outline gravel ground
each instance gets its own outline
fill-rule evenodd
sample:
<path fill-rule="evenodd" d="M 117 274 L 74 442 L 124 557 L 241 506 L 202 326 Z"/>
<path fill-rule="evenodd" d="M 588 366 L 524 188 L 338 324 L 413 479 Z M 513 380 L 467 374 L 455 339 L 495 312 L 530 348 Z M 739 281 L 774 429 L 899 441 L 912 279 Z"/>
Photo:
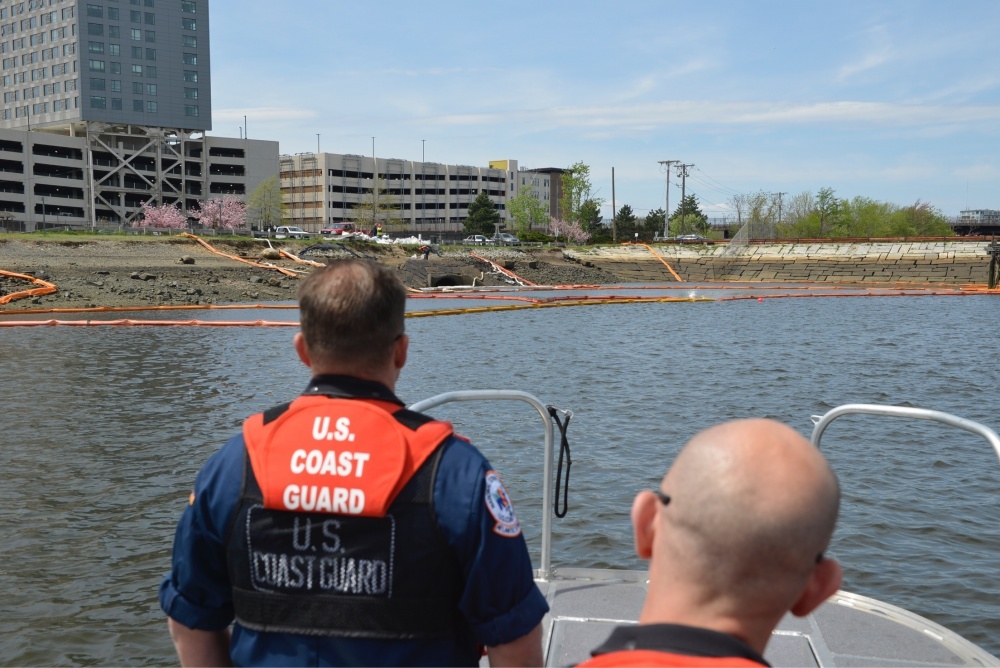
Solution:
<path fill-rule="evenodd" d="M 59 241 L 11 235 L 0 237 L 0 270 L 29 275 L 54 283 L 58 289 L 54 294 L 15 300 L 0 306 L 0 311 L 67 307 L 72 308 L 106 306 L 110 307 L 287 301 L 293 299 L 298 280 L 267 268 L 259 268 L 211 253 L 192 240 L 177 238 L 108 239 Z M 521 250 L 514 248 L 475 248 L 475 253 L 512 268 L 519 276 L 539 285 L 617 283 L 613 274 L 567 259 L 559 249 Z M 381 244 L 335 243 L 308 250 L 309 244 L 283 245 L 285 249 L 322 263 L 329 257 L 367 256 L 399 270 L 414 257 L 414 248 Z M 250 241 L 232 242 L 210 240 L 219 251 L 299 272 L 309 272 L 310 266 L 285 259 L 263 259 L 264 244 Z M 441 247 L 442 258 L 432 255 L 430 262 L 469 262 L 469 272 L 477 275 L 485 264 L 472 258 L 467 247 Z M 0 276 L 0 296 L 32 287 L 28 281 Z"/>

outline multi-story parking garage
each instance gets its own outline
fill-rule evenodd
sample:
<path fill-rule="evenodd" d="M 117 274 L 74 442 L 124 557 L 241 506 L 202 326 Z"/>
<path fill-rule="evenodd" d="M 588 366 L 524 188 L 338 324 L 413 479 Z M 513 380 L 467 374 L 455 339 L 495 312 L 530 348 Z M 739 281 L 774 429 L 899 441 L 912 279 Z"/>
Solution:
<path fill-rule="evenodd" d="M 356 222 L 364 226 L 356 207 L 372 200 L 373 188 L 387 205 L 401 230 L 417 233 L 462 232 L 470 204 L 484 191 L 497 208 L 504 222 L 511 220 L 505 204 L 524 188 L 528 189 L 555 214 L 558 198 L 558 170 L 519 170 L 517 160 L 491 161 L 487 167 L 479 167 L 329 153 L 306 153 L 295 155 L 283 155 L 280 159 L 281 186 L 287 221 L 308 231 L 316 232 L 327 225 L 338 222 Z"/>
<path fill-rule="evenodd" d="M 277 142 L 209 137 L 212 116 L 208 0 L 131 0 L 0 0 L 0 91 L 0 217 L 27 230 L 53 220 L 69 226 L 120 225 L 134 221 L 143 202 L 178 204 L 186 213 L 200 201 L 227 194 L 245 195 L 263 181 L 277 175 Z"/>

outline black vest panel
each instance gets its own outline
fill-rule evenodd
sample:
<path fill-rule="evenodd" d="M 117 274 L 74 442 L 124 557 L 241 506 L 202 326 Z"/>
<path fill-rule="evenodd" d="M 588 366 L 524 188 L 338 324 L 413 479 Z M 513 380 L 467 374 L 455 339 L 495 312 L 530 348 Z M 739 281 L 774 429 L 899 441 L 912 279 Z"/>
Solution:
<path fill-rule="evenodd" d="M 396 496 L 384 518 L 322 513 L 299 513 L 266 508 L 248 456 L 245 460 L 243 494 L 230 530 L 227 553 L 236 618 L 241 625 L 254 630 L 312 635 L 390 639 L 412 639 L 442 637 L 459 632 L 458 602 L 462 592 L 461 567 L 438 527 L 433 502 L 434 480 L 444 447 L 439 446 Z"/>

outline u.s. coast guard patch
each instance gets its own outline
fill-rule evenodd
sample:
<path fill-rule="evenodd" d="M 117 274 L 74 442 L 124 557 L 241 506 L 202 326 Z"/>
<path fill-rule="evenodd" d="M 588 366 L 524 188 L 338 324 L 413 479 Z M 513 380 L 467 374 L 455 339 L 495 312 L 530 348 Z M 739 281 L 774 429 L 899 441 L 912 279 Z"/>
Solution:
<path fill-rule="evenodd" d="M 521 529 L 509 496 L 498 474 L 491 470 L 486 473 L 485 480 L 485 501 L 487 509 L 496 521 L 493 531 L 501 536 L 513 538 L 520 535 Z"/>

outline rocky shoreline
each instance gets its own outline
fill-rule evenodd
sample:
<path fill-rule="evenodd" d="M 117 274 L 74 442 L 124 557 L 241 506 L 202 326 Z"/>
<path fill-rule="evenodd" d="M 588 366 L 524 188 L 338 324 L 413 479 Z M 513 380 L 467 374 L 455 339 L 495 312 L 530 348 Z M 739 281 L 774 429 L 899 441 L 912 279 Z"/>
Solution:
<path fill-rule="evenodd" d="M 310 271 L 314 266 L 275 256 L 263 241 L 209 239 L 219 252 L 272 267 L 259 267 L 213 253 L 191 239 L 178 237 L 154 238 L 55 240 L 11 235 L 0 237 L 0 270 L 33 276 L 58 286 L 54 294 L 18 299 L 0 306 L 0 311 L 58 308 L 76 308 L 249 303 L 293 301 L 298 280 L 273 269 L 279 267 L 296 273 Z M 470 248 L 443 246 L 426 260 L 416 254 L 416 247 L 347 241 L 338 243 L 272 242 L 274 246 L 297 255 L 302 259 L 325 264 L 329 258 L 358 256 L 367 257 L 397 269 L 411 287 L 426 287 L 413 276 L 464 268 L 461 273 L 477 277 L 477 285 L 507 285 L 502 275 L 492 273 L 488 263 L 470 256 Z M 499 263 L 537 285 L 615 283 L 615 275 L 566 256 L 561 249 L 476 248 L 475 253 Z M 0 276 L 0 296 L 32 287 L 26 280 Z"/>
<path fill-rule="evenodd" d="M 899 284 L 986 287 L 989 263 L 987 241 L 966 239 L 762 244 L 733 249 L 721 244 L 672 244 L 653 247 L 640 244 L 585 247 L 488 247 L 442 246 L 426 260 L 417 252 L 417 244 L 390 244 L 361 241 L 321 242 L 209 238 L 215 254 L 192 238 L 178 236 L 88 237 L 0 234 L 0 270 L 33 276 L 57 285 L 55 294 L 19 299 L 0 305 L 0 312 L 36 309 L 159 306 L 288 302 L 294 300 L 299 274 L 339 257 L 367 257 L 396 269 L 407 286 L 417 289 L 456 285 L 503 286 L 512 282 L 486 259 L 536 285 L 617 285 L 623 283 L 669 283 L 679 280 L 695 284 L 702 281 L 811 283 L 886 286 Z M 27 280 L 0 276 L 0 297 L 32 286 Z M 300 257 L 302 263 L 276 253 L 279 248 Z"/>

